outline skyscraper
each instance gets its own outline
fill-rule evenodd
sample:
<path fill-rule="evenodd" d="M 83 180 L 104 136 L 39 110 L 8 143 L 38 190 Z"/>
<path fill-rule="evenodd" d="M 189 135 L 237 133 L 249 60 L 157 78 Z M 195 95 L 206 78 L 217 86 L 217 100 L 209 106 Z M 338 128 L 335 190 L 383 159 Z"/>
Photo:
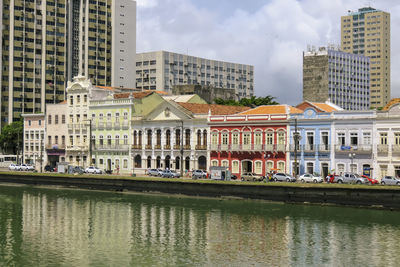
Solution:
<path fill-rule="evenodd" d="M 318 50 L 314 49 L 310 49 L 303 54 L 303 101 L 324 102 L 328 100 L 333 103 L 347 110 L 368 110 L 370 106 L 370 58 L 359 54 L 352 54 L 336 50 L 332 47 L 320 47 Z"/>
<path fill-rule="evenodd" d="M 122 87 L 135 87 L 135 79 L 131 73 L 135 73 L 136 23 L 136 2 L 132 0 L 45 0 L 4 0 L 0 2 L 2 10 L 0 17 L 1 77 L 0 81 L 1 95 L 0 101 L 1 113 L 1 126 L 19 119 L 21 113 L 44 112 L 46 103 L 57 103 L 65 99 L 65 90 L 67 83 L 74 75 L 81 74 L 91 79 L 95 85 Z"/>
<path fill-rule="evenodd" d="M 390 14 L 370 7 L 361 8 L 356 12 L 349 11 L 349 15 L 341 17 L 341 49 L 346 52 L 368 56 L 370 59 L 370 101 L 371 107 L 375 108 L 384 106 L 389 102 L 391 94 L 390 83 Z"/>

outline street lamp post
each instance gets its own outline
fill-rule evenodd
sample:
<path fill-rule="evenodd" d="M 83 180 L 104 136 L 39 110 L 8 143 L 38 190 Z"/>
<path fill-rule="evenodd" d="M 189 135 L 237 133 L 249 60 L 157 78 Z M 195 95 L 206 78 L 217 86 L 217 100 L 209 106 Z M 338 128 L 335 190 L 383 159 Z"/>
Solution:
<path fill-rule="evenodd" d="M 350 168 L 350 172 L 353 172 L 353 159 L 354 159 L 356 154 L 354 153 L 349 153 L 349 157 L 351 160 Z"/>
<path fill-rule="evenodd" d="M 297 125 L 297 117 L 295 120 L 295 131 L 293 135 L 294 141 L 294 157 L 295 167 L 294 173 L 296 177 L 298 174 L 297 154 L 298 147 L 298 143 L 301 139 L 300 133 L 298 132 Z"/>

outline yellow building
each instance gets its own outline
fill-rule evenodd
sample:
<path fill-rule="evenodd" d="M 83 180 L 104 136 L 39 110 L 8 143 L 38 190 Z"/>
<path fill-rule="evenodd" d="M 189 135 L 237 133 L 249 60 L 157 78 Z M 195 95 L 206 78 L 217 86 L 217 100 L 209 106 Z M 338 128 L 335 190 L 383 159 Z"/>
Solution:
<path fill-rule="evenodd" d="M 67 81 L 79 74 L 91 79 L 93 84 L 101 86 L 130 87 L 135 87 L 135 78 L 131 73 L 135 73 L 136 39 L 136 2 L 132 0 L 33 0 L 2 0 L 0 4 L 2 11 L 0 15 L 0 37 L 1 58 L 0 62 L 1 76 L 0 82 L 1 92 L 0 102 L 1 110 L 1 126 L 13 121 L 19 120 L 21 113 L 31 113 L 44 112 L 46 103 L 54 104 L 63 101 L 66 93 Z"/>
<path fill-rule="evenodd" d="M 370 7 L 361 8 L 356 12 L 349 11 L 349 15 L 341 17 L 341 49 L 345 52 L 364 55 L 370 57 L 370 105 L 372 108 L 383 107 L 389 102 L 391 96 L 390 77 L 390 14 Z"/>

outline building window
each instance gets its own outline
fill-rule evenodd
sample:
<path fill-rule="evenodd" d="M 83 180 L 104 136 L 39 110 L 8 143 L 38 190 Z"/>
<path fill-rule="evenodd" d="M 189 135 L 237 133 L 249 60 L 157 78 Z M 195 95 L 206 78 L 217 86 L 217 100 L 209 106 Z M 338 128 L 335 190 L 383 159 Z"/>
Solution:
<path fill-rule="evenodd" d="M 232 144 L 234 145 L 238 145 L 239 143 L 239 134 L 238 132 L 234 132 L 232 135 Z"/>
<path fill-rule="evenodd" d="M 218 166 L 218 161 L 216 160 L 212 160 L 211 163 L 212 166 Z"/>
<path fill-rule="evenodd" d="M 270 172 L 273 167 L 274 164 L 273 161 L 267 161 L 266 166 L 266 171 L 269 172 Z"/>
<path fill-rule="evenodd" d="M 339 175 L 343 175 L 344 171 L 344 164 L 339 164 L 337 165 L 338 173 Z"/>
<path fill-rule="evenodd" d="M 285 143 L 285 132 L 278 132 L 278 142 L 276 142 L 280 145 L 284 145 Z"/>
<path fill-rule="evenodd" d="M 232 161 L 232 173 L 239 173 L 239 161 Z"/>
<path fill-rule="evenodd" d="M 70 105 L 73 105 L 73 96 L 70 96 Z"/>
<path fill-rule="evenodd" d="M 222 162 L 222 166 L 225 167 L 229 167 L 229 161 L 227 160 L 223 160 Z"/>
<path fill-rule="evenodd" d="M 58 136 L 55 136 L 55 144 L 58 144 Z"/>
<path fill-rule="evenodd" d="M 227 145 L 228 143 L 228 133 L 227 132 L 223 132 L 222 135 L 222 143 L 223 145 Z"/>
<path fill-rule="evenodd" d="M 279 172 L 285 172 L 285 162 L 281 162 L 283 161 L 279 162 L 278 161 L 278 166 Z"/>
<path fill-rule="evenodd" d="M 273 133 L 271 132 L 267 132 L 266 135 L 266 144 L 268 145 L 272 145 L 273 143 Z"/>
<path fill-rule="evenodd" d="M 65 145 L 65 136 L 62 136 L 62 145 Z"/>
<path fill-rule="evenodd" d="M 85 93 L 84 98 L 84 103 L 87 103 L 87 95 Z"/>
<path fill-rule="evenodd" d="M 58 124 L 58 115 L 55 115 L 55 124 Z"/>
<path fill-rule="evenodd" d="M 350 145 L 355 146 L 359 145 L 358 144 L 358 133 L 350 133 Z"/>
<path fill-rule="evenodd" d="M 314 173 L 314 164 L 312 162 L 308 162 L 306 166 L 307 168 L 307 173 L 312 174 Z"/>
<path fill-rule="evenodd" d="M 383 145 L 387 145 L 387 133 L 380 133 L 380 144 Z"/>
<path fill-rule="evenodd" d="M 213 132 L 211 136 L 211 144 L 215 145 L 218 144 L 218 134 L 217 132 Z"/>
<path fill-rule="evenodd" d="M 65 124 L 66 120 L 66 119 L 65 115 L 62 115 L 62 124 Z"/>
<path fill-rule="evenodd" d="M 123 168 L 126 169 L 128 168 L 128 161 L 129 160 L 125 159 L 123 161 Z"/>
<path fill-rule="evenodd" d="M 395 143 L 395 145 L 400 145 L 400 133 L 394 133 Z"/>
<path fill-rule="evenodd" d="M 250 133 L 246 132 L 247 133 L 243 133 L 243 145 L 250 145 Z"/>
<path fill-rule="evenodd" d="M 342 146 L 344 146 L 346 144 L 345 141 L 345 133 L 338 133 L 337 136 L 338 140 L 338 144 Z"/>
<path fill-rule="evenodd" d="M 260 161 L 256 161 L 255 164 L 255 173 L 258 174 L 262 174 L 262 162 Z"/>
<path fill-rule="evenodd" d="M 48 144 L 51 145 L 52 143 L 52 137 L 50 136 L 48 136 Z"/>
<path fill-rule="evenodd" d="M 28 126 L 31 126 L 31 120 L 28 120 Z"/>
<path fill-rule="evenodd" d="M 371 133 L 369 132 L 364 132 L 363 135 L 363 144 L 366 145 L 371 145 Z"/>
<path fill-rule="evenodd" d="M 261 132 L 257 132 L 256 131 L 255 136 L 254 144 L 258 145 L 262 144 L 262 137 Z"/>
<path fill-rule="evenodd" d="M 52 116 L 50 115 L 48 115 L 48 124 L 51 124 L 52 122 Z"/>

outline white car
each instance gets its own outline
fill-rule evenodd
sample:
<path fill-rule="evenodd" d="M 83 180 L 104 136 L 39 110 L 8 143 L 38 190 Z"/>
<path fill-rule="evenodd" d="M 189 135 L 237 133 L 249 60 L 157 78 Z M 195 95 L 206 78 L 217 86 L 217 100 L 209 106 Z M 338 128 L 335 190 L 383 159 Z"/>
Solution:
<path fill-rule="evenodd" d="M 94 174 L 101 174 L 102 172 L 99 168 L 92 166 L 89 167 L 85 169 L 85 173 Z"/>
<path fill-rule="evenodd" d="M 396 177 L 392 176 L 386 176 L 381 179 L 381 184 L 384 185 L 400 185 L 400 179 Z"/>
<path fill-rule="evenodd" d="M 315 176 L 312 174 L 304 174 L 299 177 L 300 182 L 305 183 L 322 183 L 323 181 L 322 177 L 316 176 Z"/>
<path fill-rule="evenodd" d="M 26 168 L 27 171 L 34 171 L 35 170 L 34 166 L 30 165 L 27 165 Z"/>
<path fill-rule="evenodd" d="M 13 163 L 11 163 L 8 168 L 9 170 L 14 171 L 19 171 L 21 170 L 21 166 Z"/>
<path fill-rule="evenodd" d="M 28 169 L 28 165 L 26 164 L 21 164 L 20 166 L 20 170 L 23 171 L 27 171 Z"/>

